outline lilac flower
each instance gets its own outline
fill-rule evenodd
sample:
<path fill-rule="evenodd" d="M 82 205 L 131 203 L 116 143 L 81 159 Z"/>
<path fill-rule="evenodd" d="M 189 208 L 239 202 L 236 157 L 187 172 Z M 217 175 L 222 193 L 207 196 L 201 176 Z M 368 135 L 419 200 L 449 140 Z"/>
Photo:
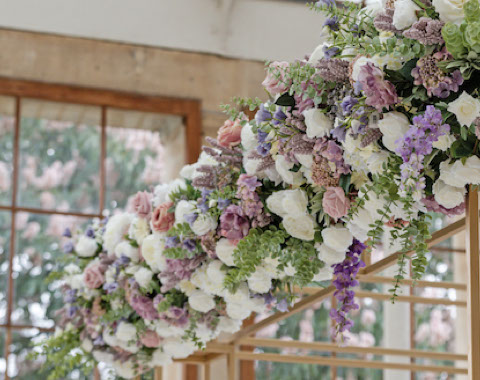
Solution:
<path fill-rule="evenodd" d="M 262 104 L 261 103 L 260 107 L 255 116 L 255 120 L 257 124 L 260 124 L 261 123 L 272 119 L 272 115 L 269 111 L 264 108 L 266 107 Z"/>
<path fill-rule="evenodd" d="M 193 252 L 196 248 L 196 241 L 193 239 L 185 239 L 182 243 L 182 247 L 190 252 Z"/>
<path fill-rule="evenodd" d="M 362 253 L 365 249 L 366 245 L 355 239 L 349 249 L 343 262 L 333 265 L 335 278 L 332 282 L 336 289 L 334 295 L 339 303 L 339 308 L 331 310 L 330 314 L 331 318 L 335 320 L 336 324 L 334 331 L 334 335 L 348 331 L 353 327 L 353 322 L 347 318 L 347 314 L 351 311 L 359 308 L 354 299 L 355 294 L 352 288 L 358 285 L 356 277 L 361 267 L 366 266 L 360 258 Z"/>
<path fill-rule="evenodd" d="M 443 124 L 442 112 L 429 104 L 426 109 L 424 115 L 420 115 L 413 118 L 413 124 L 407 132 L 397 143 L 397 147 L 396 152 L 403 158 L 403 163 L 400 167 L 401 171 L 401 182 L 400 189 L 403 194 L 412 194 L 421 191 L 425 188 L 425 178 L 421 174 L 424 168 L 423 163 L 424 157 L 433 152 L 433 143 L 437 141 L 439 137 L 449 132 L 451 127 L 447 124 Z"/>
<path fill-rule="evenodd" d="M 66 253 L 70 253 L 74 251 L 74 246 L 72 242 L 70 240 L 63 245 L 63 252 Z"/>
<path fill-rule="evenodd" d="M 336 16 L 332 16 L 334 17 L 329 18 L 324 22 L 323 26 L 328 28 L 333 31 L 338 31 L 339 27 L 338 21 L 338 17 Z"/>
<path fill-rule="evenodd" d="M 341 104 L 341 106 L 344 115 L 349 115 L 352 113 L 354 106 L 358 104 L 358 100 L 355 98 L 351 96 L 348 96 L 344 98 Z"/>
<path fill-rule="evenodd" d="M 340 49 L 337 47 L 331 47 L 325 46 L 323 47 L 324 57 L 328 59 L 335 57 L 339 53 Z"/>
<path fill-rule="evenodd" d="M 259 196 L 256 191 L 257 187 L 261 186 L 261 183 L 256 176 L 252 176 L 242 173 L 237 181 L 238 190 L 236 196 L 241 200 L 240 204 L 244 213 L 251 221 L 252 227 L 256 227 L 258 226 L 262 227 L 266 225 L 270 222 L 270 215 L 265 212 L 263 204 L 261 201 Z"/>
<path fill-rule="evenodd" d="M 177 246 L 180 242 L 178 237 L 176 236 L 172 236 L 170 237 L 166 237 L 165 240 L 165 248 L 173 248 Z"/>
<path fill-rule="evenodd" d="M 85 232 L 85 236 L 89 237 L 90 238 L 95 238 L 95 232 L 93 228 L 92 227 L 88 227 Z"/>
<path fill-rule="evenodd" d="M 71 228 L 66 228 L 63 233 L 62 236 L 65 237 L 71 238 L 72 237 L 72 233 L 70 229 Z"/>

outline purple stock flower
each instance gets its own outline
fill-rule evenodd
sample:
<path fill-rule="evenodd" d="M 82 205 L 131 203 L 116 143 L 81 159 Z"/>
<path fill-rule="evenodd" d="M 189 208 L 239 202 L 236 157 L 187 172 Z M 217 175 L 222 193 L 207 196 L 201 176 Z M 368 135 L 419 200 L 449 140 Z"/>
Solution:
<path fill-rule="evenodd" d="M 70 253 L 74 251 L 74 246 L 72 242 L 70 240 L 63 245 L 63 252 L 66 253 Z"/>
<path fill-rule="evenodd" d="M 72 237 L 72 233 L 70 229 L 71 228 L 66 228 L 63 233 L 62 236 L 65 237 L 71 238 Z"/>

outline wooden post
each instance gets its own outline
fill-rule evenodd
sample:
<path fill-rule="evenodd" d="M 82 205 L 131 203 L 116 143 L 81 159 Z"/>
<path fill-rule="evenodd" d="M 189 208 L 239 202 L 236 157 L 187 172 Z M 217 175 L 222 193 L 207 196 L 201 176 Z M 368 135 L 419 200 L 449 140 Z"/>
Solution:
<path fill-rule="evenodd" d="M 211 366 L 209 362 L 206 362 L 203 367 L 203 380 L 211 380 Z"/>
<path fill-rule="evenodd" d="M 480 380 L 480 263 L 479 240 L 479 210 L 478 191 L 471 186 L 467 197 L 466 220 L 466 239 L 468 278 L 467 286 L 468 290 L 467 299 L 468 337 L 469 341 L 468 348 L 468 370 L 469 380 Z"/>
<path fill-rule="evenodd" d="M 155 367 L 154 372 L 154 380 L 163 380 L 163 367 Z"/>
<path fill-rule="evenodd" d="M 228 362 L 227 361 L 228 369 L 228 380 L 238 380 L 239 376 L 239 371 L 238 360 L 236 356 L 236 354 L 238 350 L 238 345 L 234 345 L 233 350 L 228 354 L 227 358 Z"/>

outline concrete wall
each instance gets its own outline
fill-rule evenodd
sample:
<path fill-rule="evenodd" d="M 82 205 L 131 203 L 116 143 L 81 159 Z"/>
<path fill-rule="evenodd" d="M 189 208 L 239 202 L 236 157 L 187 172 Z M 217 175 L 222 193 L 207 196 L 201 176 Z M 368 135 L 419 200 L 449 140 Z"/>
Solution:
<path fill-rule="evenodd" d="M 212 55 L 177 51 L 118 43 L 10 30 L 0 30 L 0 76 L 48 82 L 119 90 L 146 94 L 193 98 L 202 100 L 204 134 L 213 135 L 226 118 L 219 108 L 220 103 L 228 103 L 233 96 L 266 96 L 260 84 L 265 75 L 263 63 L 258 61 L 231 59 Z"/>

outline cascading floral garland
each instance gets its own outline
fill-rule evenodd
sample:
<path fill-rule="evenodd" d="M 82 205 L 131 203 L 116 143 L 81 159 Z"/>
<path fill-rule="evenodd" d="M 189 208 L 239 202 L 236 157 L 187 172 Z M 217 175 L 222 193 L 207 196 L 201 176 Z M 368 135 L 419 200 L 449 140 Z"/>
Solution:
<path fill-rule="evenodd" d="M 402 252 L 416 250 L 412 262 L 414 280 L 420 278 L 426 266 L 429 210 L 455 216 L 463 212 L 467 184 L 480 185 L 480 163 L 478 145 L 480 134 L 480 102 L 477 97 L 480 74 L 480 8 L 478 0 L 454 3 L 449 0 L 390 0 L 385 8 L 380 2 L 370 1 L 365 5 L 322 0 L 310 6 L 326 13 L 325 29 L 330 38 L 303 61 L 269 63 L 263 85 L 271 97 L 266 103 L 256 99 L 236 99 L 236 106 L 223 106 L 230 118 L 219 130 L 217 140 L 210 139 L 197 163 L 183 168 L 180 179 L 135 196 L 130 212 L 119 213 L 82 231 L 66 232 L 73 240 L 65 246 L 68 262 L 60 271 L 65 297 L 58 332 L 40 346 L 40 354 L 46 354 L 53 378 L 59 378 L 75 367 L 91 368 L 96 361 L 111 365 L 119 376 L 129 378 L 147 369 L 186 357 L 223 333 L 234 333 L 251 313 L 270 309 L 285 310 L 295 301 L 294 287 L 333 282 L 339 307 L 330 314 L 336 322 L 335 335 L 352 328 L 347 313 L 357 307 L 354 299 L 357 273 L 363 265 L 360 254 L 384 240 Z M 399 255 L 399 271 L 391 294 L 394 300 L 406 271 L 407 255 Z M 242 107 L 259 110 L 251 122 L 238 109 Z"/>

